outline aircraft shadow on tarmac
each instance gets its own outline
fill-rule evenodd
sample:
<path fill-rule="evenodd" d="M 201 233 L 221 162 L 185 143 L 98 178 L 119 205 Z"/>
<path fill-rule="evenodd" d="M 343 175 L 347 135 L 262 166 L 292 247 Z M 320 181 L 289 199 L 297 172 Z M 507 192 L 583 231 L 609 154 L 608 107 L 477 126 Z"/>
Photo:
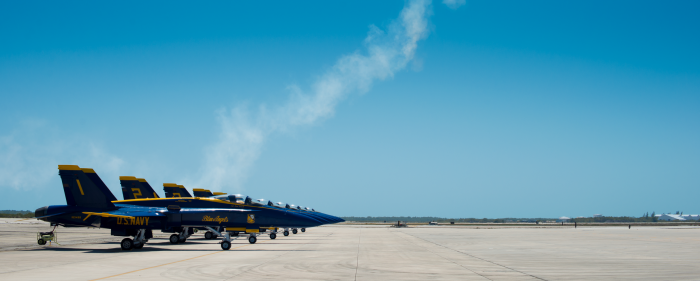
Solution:
<path fill-rule="evenodd" d="M 119 248 L 99 249 L 72 248 L 68 247 L 45 248 L 31 249 L 25 251 L 43 251 L 66 252 L 73 252 L 96 253 L 123 253 L 128 254 L 128 253 L 151 252 L 203 252 L 201 251 L 209 252 L 213 252 L 221 251 L 223 250 L 214 248 L 210 249 L 174 249 L 154 247 L 149 247 L 145 246 L 144 248 L 138 250 L 124 251 Z M 280 252 L 293 251 L 287 249 L 283 250 L 269 249 L 236 249 L 233 247 L 233 251 L 258 252 Z M 314 251 L 312 250 L 292 250 L 295 251 Z"/>
<path fill-rule="evenodd" d="M 123 251 L 118 247 L 103 249 L 87 249 L 83 247 L 79 248 L 71 247 L 75 245 L 44 247 L 29 249 L 24 250 L 27 251 L 43 251 L 66 252 L 102 253 L 127 253 L 150 252 L 168 252 L 172 251 L 189 252 L 205 251 L 210 252 L 221 251 L 218 247 L 190 249 L 176 248 L 172 248 L 172 245 L 168 242 L 147 243 L 142 249 L 127 251 Z M 287 249 L 236 249 L 236 247 L 251 245 L 247 243 L 232 244 L 234 251 L 259 252 L 278 252 L 291 251 Z M 219 243 L 188 242 L 184 245 L 192 244 L 201 245 L 211 245 L 213 246 Z M 99 243 L 90 243 L 94 245 L 114 245 L 119 243 L 113 242 L 103 242 Z M 261 245 L 267 244 L 272 245 L 290 245 L 286 243 L 275 243 L 267 242 Z M 313 250 L 292 250 L 295 251 L 315 251 Z M 303 243 L 306 244 L 322 244 L 320 243 Z"/>

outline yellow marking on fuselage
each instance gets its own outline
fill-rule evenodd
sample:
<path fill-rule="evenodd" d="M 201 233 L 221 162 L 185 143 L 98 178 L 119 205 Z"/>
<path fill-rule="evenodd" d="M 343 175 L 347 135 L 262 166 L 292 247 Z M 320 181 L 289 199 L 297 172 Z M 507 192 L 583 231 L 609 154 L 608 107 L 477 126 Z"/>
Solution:
<path fill-rule="evenodd" d="M 78 184 L 81 195 L 84 195 L 84 193 L 81 185 L 79 180 L 77 179 L 76 178 L 77 184 Z"/>
<path fill-rule="evenodd" d="M 126 218 L 118 217 L 117 220 L 117 224 L 120 225 L 140 225 L 138 226 L 148 225 L 148 224 L 150 217 L 132 217 Z"/>
<path fill-rule="evenodd" d="M 218 216 L 214 218 L 211 217 L 207 215 L 205 215 L 202 219 L 202 221 L 213 222 L 217 222 L 220 224 L 223 222 L 228 222 L 228 217 L 226 217 L 222 218 Z"/>
<path fill-rule="evenodd" d="M 111 217 L 132 218 L 133 216 L 116 215 L 107 213 L 86 212 L 82 212 L 83 214 L 94 215 L 102 217 Z"/>
<path fill-rule="evenodd" d="M 88 217 L 89 218 L 91 215 L 92 214 L 87 214 L 87 216 L 82 220 L 85 221 L 86 221 Z"/>

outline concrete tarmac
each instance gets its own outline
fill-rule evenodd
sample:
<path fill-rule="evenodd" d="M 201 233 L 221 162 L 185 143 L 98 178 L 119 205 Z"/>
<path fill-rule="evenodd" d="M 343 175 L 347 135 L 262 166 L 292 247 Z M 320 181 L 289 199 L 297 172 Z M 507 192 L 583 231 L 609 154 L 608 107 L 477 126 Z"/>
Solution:
<path fill-rule="evenodd" d="M 60 245 L 36 246 L 36 232 L 51 230 L 47 224 L 33 220 L 0 219 L 0 280 L 7 280 L 261 280 L 623 280 L 700 280 L 700 228 L 696 227 L 579 227 L 487 227 L 437 226 L 394 228 L 383 226 L 337 225 L 308 229 L 307 232 L 271 240 L 262 235 L 256 244 L 249 244 L 245 238 L 234 241 L 231 251 L 222 251 L 217 240 L 205 240 L 200 233 L 191 237 L 185 244 L 172 245 L 167 241 L 168 234 L 158 233 L 142 250 L 122 251 L 119 245 L 120 237 L 112 237 L 106 229 L 57 228 Z"/>

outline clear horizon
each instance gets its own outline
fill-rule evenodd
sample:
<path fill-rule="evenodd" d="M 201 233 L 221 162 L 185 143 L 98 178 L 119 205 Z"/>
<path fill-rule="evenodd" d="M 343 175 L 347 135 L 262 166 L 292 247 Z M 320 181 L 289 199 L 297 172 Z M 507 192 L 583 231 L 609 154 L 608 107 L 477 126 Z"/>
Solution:
<path fill-rule="evenodd" d="M 144 177 L 162 197 L 162 183 L 180 183 L 189 189 L 202 188 L 306 206 L 337 216 L 427 216 L 451 218 L 568 217 L 603 215 L 640 217 L 644 212 L 700 214 L 695 200 L 700 194 L 700 50 L 698 2 L 619 1 L 615 2 L 498 2 L 458 1 L 377 1 L 228 3 L 150 2 L 8 2 L 0 4 L 0 161 L 0 209 L 31 210 L 47 205 L 66 204 L 56 165 L 70 164 L 93 168 L 118 199 L 122 199 L 118 176 Z"/>

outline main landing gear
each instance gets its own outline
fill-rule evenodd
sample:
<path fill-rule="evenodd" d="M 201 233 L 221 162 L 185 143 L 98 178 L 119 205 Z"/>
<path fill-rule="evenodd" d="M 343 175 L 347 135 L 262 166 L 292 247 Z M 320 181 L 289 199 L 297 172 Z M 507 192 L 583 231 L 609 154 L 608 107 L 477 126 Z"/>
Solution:
<path fill-rule="evenodd" d="M 297 232 L 298 232 L 296 228 L 295 227 L 292 231 L 293 234 L 297 234 Z"/>
<path fill-rule="evenodd" d="M 256 235 L 257 234 L 251 233 L 248 239 L 249 243 L 251 244 L 255 244 L 257 240 Z"/>
<path fill-rule="evenodd" d="M 276 239 L 276 233 L 271 233 L 270 235 L 270 239 Z"/>
<path fill-rule="evenodd" d="M 189 231 L 189 227 L 184 227 L 182 232 L 181 232 L 178 234 L 172 234 L 169 239 L 170 243 L 172 244 L 185 243 L 188 237 L 190 236 Z"/>
<path fill-rule="evenodd" d="M 133 240 L 130 238 L 124 238 L 121 242 L 121 249 L 126 251 L 127 250 L 138 249 L 142 249 L 146 242 L 149 240 L 145 238 L 146 230 L 147 229 L 139 229 Z"/>
<path fill-rule="evenodd" d="M 289 232 L 288 229 L 285 229 L 285 231 L 283 233 L 284 236 L 289 236 Z"/>
<path fill-rule="evenodd" d="M 218 238 L 218 235 L 211 231 L 207 231 L 204 235 L 205 239 L 207 239 L 209 240 Z M 218 226 L 214 228 L 218 231 L 221 231 L 221 227 L 218 227 Z"/>
<path fill-rule="evenodd" d="M 305 228 L 301 228 L 301 232 L 305 232 Z"/>
<path fill-rule="evenodd" d="M 204 234 L 205 239 L 211 240 L 212 239 L 216 239 L 218 236 L 213 233 L 214 232 L 208 231 Z"/>

